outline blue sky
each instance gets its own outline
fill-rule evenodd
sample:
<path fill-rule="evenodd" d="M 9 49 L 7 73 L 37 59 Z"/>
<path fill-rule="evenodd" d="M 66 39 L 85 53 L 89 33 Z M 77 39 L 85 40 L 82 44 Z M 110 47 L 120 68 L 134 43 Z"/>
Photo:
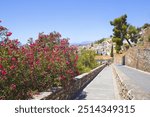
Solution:
<path fill-rule="evenodd" d="M 108 23 L 115 18 L 120 16 L 124 14 L 128 14 L 128 21 L 129 23 L 138 27 L 143 25 L 145 23 L 150 23 L 150 0 L 0 0 L 0 18 L 3 22 L 2 21 L 1 25 L 6 26 L 13 34 L 10 38 L 18 39 L 24 44 L 26 43 L 28 38 L 32 37 L 36 39 L 39 32 L 43 32 L 48 33 L 54 31 L 60 32 L 64 38 L 70 38 L 70 43 L 77 43 L 87 41 L 92 41 L 100 39 L 104 37 L 109 37 L 112 33 L 112 26 Z"/>

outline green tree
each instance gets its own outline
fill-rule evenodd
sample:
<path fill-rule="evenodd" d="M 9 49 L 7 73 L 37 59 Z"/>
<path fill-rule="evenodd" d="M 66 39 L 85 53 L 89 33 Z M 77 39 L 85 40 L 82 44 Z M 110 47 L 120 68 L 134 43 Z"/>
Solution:
<path fill-rule="evenodd" d="M 114 25 L 113 32 L 112 41 L 116 43 L 116 51 L 118 54 L 121 49 L 122 44 L 123 46 L 123 41 L 126 40 L 131 48 L 132 46 L 131 42 L 136 43 L 137 43 L 138 35 L 139 37 L 138 32 L 139 32 L 137 28 L 127 23 L 127 16 L 126 14 L 122 16 L 114 19 L 113 21 L 110 21 L 110 23 L 113 27 Z"/>
<path fill-rule="evenodd" d="M 126 38 L 132 42 L 137 43 L 139 37 L 139 33 L 138 29 L 134 26 L 131 25 L 128 27 L 127 34 Z"/>
<path fill-rule="evenodd" d="M 114 26 L 113 32 L 115 32 L 113 34 L 112 41 L 116 43 L 116 51 L 118 54 L 121 49 L 122 44 L 123 46 L 123 40 L 126 39 L 126 41 L 130 44 L 128 45 L 132 46 L 128 39 L 126 38 L 127 34 L 127 30 L 129 26 L 129 24 L 127 22 L 127 15 L 126 14 L 122 16 L 113 20 L 114 21 L 110 21 L 110 23 L 113 27 Z"/>
<path fill-rule="evenodd" d="M 114 56 L 113 51 L 113 44 L 112 44 L 110 56 L 113 57 Z"/>
<path fill-rule="evenodd" d="M 95 44 L 99 44 L 106 40 L 106 38 L 102 38 L 102 39 L 95 41 Z"/>
<path fill-rule="evenodd" d="M 98 64 L 95 59 L 96 53 L 95 55 L 95 51 L 90 50 L 86 50 L 84 49 L 82 50 L 81 51 L 81 52 L 79 56 L 79 58 L 77 64 L 78 69 L 80 73 L 88 72 L 89 71 L 94 68 L 98 66 Z"/>
<path fill-rule="evenodd" d="M 141 28 L 145 29 L 146 28 L 150 27 L 150 24 L 149 23 L 145 23 Z"/>

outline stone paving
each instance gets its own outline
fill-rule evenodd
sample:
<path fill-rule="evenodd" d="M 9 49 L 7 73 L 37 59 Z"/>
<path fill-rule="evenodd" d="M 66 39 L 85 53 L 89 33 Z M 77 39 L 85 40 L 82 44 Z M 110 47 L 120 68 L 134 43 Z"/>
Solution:
<path fill-rule="evenodd" d="M 81 100 L 114 100 L 115 98 L 115 92 L 113 80 L 112 75 L 112 71 L 111 66 L 108 66 L 104 68 L 96 77 L 82 92 L 76 99 Z"/>
<path fill-rule="evenodd" d="M 150 93 L 150 73 L 139 70 L 137 70 L 137 69 L 122 65 L 116 65 L 117 68 L 132 80 L 134 84 L 140 88 L 140 89 L 146 91 L 144 92 Z"/>
<path fill-rule="evenodd" d="M 107 66 L 99 73 L 91 83 L 87 85 L 83 91 L 78 95 L 76 99 L 79 100 L 111 100 L 120 99 L 118 94 L 118 90 L 116 84 L 116 82 L 113 77 L 114 77 L 113 74 L 111 66 Z M 150 73 L 139 70 L 137 70 L 137 69 L 122 65 L 115 65 L 117 68 L 129 78 L 133 81 L 134 85 L 139 87 L 142 90 L 148 93 L 150 93 Z"/>

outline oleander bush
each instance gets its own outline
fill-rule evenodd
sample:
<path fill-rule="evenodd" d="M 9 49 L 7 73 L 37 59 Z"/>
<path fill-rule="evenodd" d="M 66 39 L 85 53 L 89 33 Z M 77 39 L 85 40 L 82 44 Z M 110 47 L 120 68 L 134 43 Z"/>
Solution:
<path fill-rule="evenodd" d="M 74 46 L 70 46 L 68 42 L 68 39 L 62 39 L 60 34 L 55 32 L 53 32 L 49 34 L 42 34 L 44 33 L 39 34 L 38 39 L 34 41 L 30 40 L 26 45 L 21 45 L 19 41 L 17 40 L 10 40 L 9 37 L 12 33 L 7 31 L 9 30 L 8 29 L 2 26 L 0 26 L 0 36 L 1 40 L 0 45 L 0 99 L 27 99 L 31 98 L 33 94 L 43 91 L 56 86 L 60 86 L 65 87 L 70 80 L 75 76 L 79 74 L 77 67 L 78 56 L 77 53 L 77 48 Z"/>

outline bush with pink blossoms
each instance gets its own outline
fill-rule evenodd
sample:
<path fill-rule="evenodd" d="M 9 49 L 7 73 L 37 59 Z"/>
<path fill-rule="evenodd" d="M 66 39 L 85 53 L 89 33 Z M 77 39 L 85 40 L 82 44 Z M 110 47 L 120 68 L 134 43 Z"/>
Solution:
<path fill-rule="evenodd" d="M 17 40 L 11 40 L 7 38 L 13 33 L 7 31 L 7 29 L 3 27 L 4 28 L 0 28 L 0 34 L 1 38 L 3 38 L 1 42 L 0 43 L 0 99 L 27 99 L 31 98 L 34 93 L 39 93 L 37 92 L 45 91 L 50 88 L 59 86 L 66 87 L 68 83 L 66 82 L 70 82 L 74 76 L 78 75 L 77 63 L 78 57 L 77 52 L 77 48 L 73 46 L 69 46 L 68 40 L 66 39 L 62 39 L 60 34 L 55 32 L 48 34 L 49 35 L 43 34 L 39 34 L 39 35 L 38 39 L 34 41 L 30 40 L 30 43 L 26 44 L 27 45 L 20 46 L 20 42 Z"/>

